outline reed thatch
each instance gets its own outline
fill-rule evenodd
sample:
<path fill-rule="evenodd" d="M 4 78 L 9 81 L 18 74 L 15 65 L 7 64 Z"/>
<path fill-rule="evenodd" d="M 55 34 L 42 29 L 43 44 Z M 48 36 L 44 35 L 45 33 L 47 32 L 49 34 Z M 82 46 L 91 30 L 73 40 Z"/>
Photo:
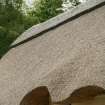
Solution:
<path fill-rule="evenodd" d="M 80 101 L 82 99 L 90 98 L 97 95 L 104 93 L 105 85 L 105 4 L 105 0 L 94 0 L 94 2 L 87 2 L 87 7 L 84 6 L 84 9 L 80 6 L 86 5 L 84 4 L 80 5 L 76 8 L 82 8 L 79 12 L 72 11 L 70 16 L 69 12 L 68 12 L 61 15 L 53 19 L 49 22 L 43 23 L 34 27 L 28 30 L 19 38 L 13 43 L 10 51 L 1 59 L 0 64 L 0 105 L 19 105 L 21 102 L 21 105 L 28 105 L 23 103 L 30 100 L 33 102 L 30 95 L 34 98 L 35 94 L 38 94 L 36 100 L 40 103 L 34 105 L 43 105 L 39 101 L 38 101 L 39 97 L 49 97 L 48 100 L 50 100 L 50 95 L 52 101 L 55 102 L 61 101 L 59 102 L 63 104 L 66 103 L 68 104 Z M 40 30 L 34 35 L 33 30 Z M 44 105 L 47 105 L 51 101 L 46 102 Z M 60 16 L 67 17 L 62 19 L 61 20 Z M 55 22 L 52 26 L 51 24 L 54 20 Z M 31 34 L 29 36 L 31 29 L 33 29 Z M 37 93 L 35 89 L 39 89 Z M 74 13 L 76 15 L 71 15 Z M 43 102 L 43 99 L 40 101 Z M 67 15 L 64 14 L 68 14 L 68 18 Z M 58 22 L 60 18 L 60 22 Z M 48 28 L 48 24 L 50 25 Z M 27 98 L 26 96 L 30 96 Z"/>

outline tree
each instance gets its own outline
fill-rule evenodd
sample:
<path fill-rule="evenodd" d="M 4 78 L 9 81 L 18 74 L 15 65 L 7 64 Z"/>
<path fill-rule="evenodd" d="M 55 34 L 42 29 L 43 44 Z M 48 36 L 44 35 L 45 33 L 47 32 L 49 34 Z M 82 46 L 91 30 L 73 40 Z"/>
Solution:
<path fill-rule="evenodd" d="M 8 48 L 9 50 L 9 46 L 18 35 L 24 30 L 23 21 L 23 15 L 21 11 L 22 1 L 23 0 L 4 0 L 0 1 L 0 58 L 7 50 Z"/>
<path fill-rule="evenodd" d="M 74 7 L 75 6 L 79 5 L 81 3 L 80 0 L 63 0 L 62 9 L 63 11 L 67 11 Z"/>
<path fill-rule="evenodd" d="M 43 22 L 57 15 L 63 11 L 57 9 L 62 7 L 62 0 L 40 0 L 36 2 L 35 1 L 33 9 L 29 12 L 30 16 L 35 17 L 35 18 L 38 23 Z"/>
<path fill-rule="evenodd" d="M 76 5 L 80 4 L 80 0 L 70 0 L 70 2 L 71 2 L 73 6 L 78 6 Z"/>

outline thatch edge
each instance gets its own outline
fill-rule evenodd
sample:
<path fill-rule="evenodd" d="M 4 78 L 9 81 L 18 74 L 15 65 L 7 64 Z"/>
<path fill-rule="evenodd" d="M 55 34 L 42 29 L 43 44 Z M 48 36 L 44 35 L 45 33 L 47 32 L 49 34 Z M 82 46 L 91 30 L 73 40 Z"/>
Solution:
<path fill-rule="evenodd" d="M 76 15 L 76 17 L 77 17 L 84 14 L 84 13 L 88 13 L 90 11 L 102 6 L 103 5 L 105 5 L 105 0 L 92 0 L 94 1 L 89 0 L 88 2 L 81 4 L 76 7 L 72 9 L 67 12 L 61 14 L 57 16 L 50 19 L 49 20 L 39 24 L 33 26 L 24 32 L 23 32 L 21 36 L 19 37 L 12 43 L 10 47 L 12 48 L 24 43 L 32 39 L 40 36 L 44 33 L 62 24 L 64 24 L 68 19 L 69 21 L 74 19 Z"/>

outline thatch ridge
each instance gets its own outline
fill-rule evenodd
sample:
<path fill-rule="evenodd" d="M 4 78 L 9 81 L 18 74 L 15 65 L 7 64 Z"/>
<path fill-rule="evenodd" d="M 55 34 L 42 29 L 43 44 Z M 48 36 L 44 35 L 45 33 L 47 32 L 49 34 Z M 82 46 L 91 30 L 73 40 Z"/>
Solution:
<path fill-rule="evenodd" d="M 83 4 L 81 4 L 67 12 L 61 14 L 53 18 L 49 19 L 49 20 L 39 24 L 33 26 L 27 30 L 19 37 L 12 43 L 11 48 L 15 47 L 19 45 L 29 41 L 33 39 L 34 38 L 36 38 L 42 35 L 44 34 L 42 33 L 48 32 L 48 31 L 53 29 L 69 21 L 71 21 L 78 17 L 80 17 L 82 15 L 92 11 L 93 10 L 98 8 L 104 5 L 105 5 L 105 0 L 92 0 L 94 1 L 89 0 L 89 1 Z"/>

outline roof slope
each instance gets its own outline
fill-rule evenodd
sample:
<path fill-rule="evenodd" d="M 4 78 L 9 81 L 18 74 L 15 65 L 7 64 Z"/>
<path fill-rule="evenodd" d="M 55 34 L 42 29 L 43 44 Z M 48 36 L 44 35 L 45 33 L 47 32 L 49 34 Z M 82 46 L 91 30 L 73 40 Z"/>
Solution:
<path fill-rule="evenodd" d="M 91 86 L 96 86 L 101 87 L 105 90 L 105 6 L 103 6 L 91 12 L 81 16 L 72 21 L 69 21 L 61 26 L 49 31 L 45 33 L 40 37 L 34 39 L 20 46 L 15 47 L 13 48 L 1 59 L 0 64 L 0 105 L 19 105 L 19 104 L 23 97 L 25 95 L 33 89 L 39 86 L 47 86 L 51 95 L 53 101 L 60 101 L 70 97 L 74 91 L 82 87 L 90 85 Z"/>
<path fill-rule="evenodd" d="M 49 20 L 34 26 L 25 31 L 21 36 L 17 38 L 18 39 L 13 42 L 15 43 L 12 43 L 12 46 L 15 46 L 28 41 L 29 40 L 37 37 L 41 35 L 43 34 L 41 33 L 43 33 L 50 30 L 51 29 L 58 26 L 62 24 L 68 20 L 70 21 L 71 20 L 74 18 L 78 17 L 79 16 L 92 10 L 93 9 L 98 8 L 96 7 L 100 7 L 100 5 L 104 5 L 105 0 L 88 0 L 87 2 L 79 5 L 67 12 L 65 12 L 53 18 L 49 19 Z"/>

